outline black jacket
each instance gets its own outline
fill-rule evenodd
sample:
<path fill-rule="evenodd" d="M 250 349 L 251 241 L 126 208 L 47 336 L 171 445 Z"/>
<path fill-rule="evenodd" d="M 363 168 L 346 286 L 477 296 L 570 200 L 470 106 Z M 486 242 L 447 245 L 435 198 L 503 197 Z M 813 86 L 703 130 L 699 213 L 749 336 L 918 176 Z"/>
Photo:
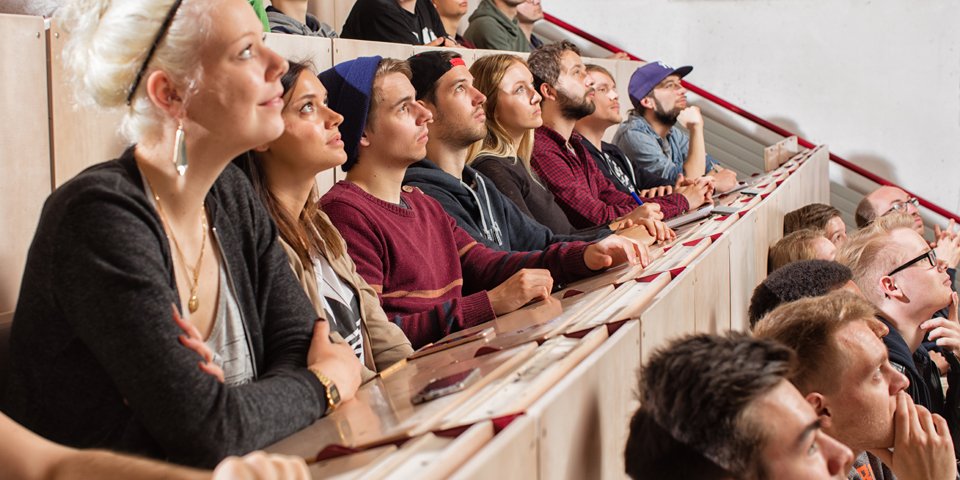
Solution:
<path fill-rule="evenodd" d="M 940 379 L 940 371 L 930 357 L 927 349 L 922 345 L 912 353 L 900 334 L 891 323 L 882 317 L 877 317 L 888 327 L 889 333 L 882 339 L 888 351 L 890 363 L 908 378 L 909 384 L 906 390 L 916 404 L 926 407 L 930 412 L 939 414 L 947 421 L 954 443 L 955 455 L 960 459 L 960 388 L 955 387 L 960 385 L 960 361 L 949 351 L 941 350 L 950 365 L 950 371 L 947 376 L 947 382 L 950 387 L 945 396 Z"/>
<path fill-rule="evenodd" d="M 263 448 L 311 424 L 325 413 L 326 399 L 323 387 L 305 365 L 316 313 L 293 273 L 278 240 L 278 231 L 244 175 L 232 164 L 220 175 L 205 199 L 209 219 L 240 308 L 256 374 L 256 381 L 230 388 L 198 369 L 198 355 L 177 342 L 181 332 L 172 319 L 171 304 L 181 303 L 173 275 L 173 259 L 161 221 L 146 194 L 131 148 L 120 159 L 92 166 L 53 192 L 46 202 L 29 252 L 11 335 L 11 369 L 6 400 L 10 417 L 48 439 L 75 447 L 120 450 L 199 467 L 212 467 L 225 457 Z"/>
<path fill-rule="evenodd" d="M 469 166 L 463 169 L 462 181 L 444 171 L 431 161 L 426 159 L 409 166 L 403 184 L 416 187 L 439 202 L 447 213 L 456 220 L 458 225 L 478 241 L 491 248 L 506 251 L 522 251 L 543 250 L 552 243 L 570 241 L 591 241 L 597 238 L 596 233 L 563 235 L 554 235 L 551 230 L 519 210 L 515 204 L 498 191 L 493 182 Z"/>
<path fill-rule="evenodd" d="M 605 142 L 601 142 L 601 149 L 597 149 L 590 141 L 581 136 L 581 142 L 594 160 L 607 179 L 611 181 L 618 190 L 628 194 L 642 190 L 671 184 L 670 182 L 641 168 L 635 168 L 634 162 L 629 161 L 620 148 L 615 145 Z"/>
<path fill-rule="evenodd" d="M 416 0 L 413 14 L 400 6 L 396 0 L 356 0 L 343 26 L 341 34 L 341 38 L 418 45 L 422 45 L 447 35 L 438 12 L 430 0 Z"/>
<path fill-rule="evenodd" d="M 536 183 L 519 160 L 515 158 L 501 157 L 486 154 L 476 157 L 471 164 L 471 168 L 485 176 L 507 200 L 511 201 L 523 213 L 548 228 L 555 234 L 586 236 L 582 238 L 602 238 L 613 233 L 606 224 L 578 230 L 573 227 L 563 210 L 556 202 L 552 193 L 542 185 Z"/>

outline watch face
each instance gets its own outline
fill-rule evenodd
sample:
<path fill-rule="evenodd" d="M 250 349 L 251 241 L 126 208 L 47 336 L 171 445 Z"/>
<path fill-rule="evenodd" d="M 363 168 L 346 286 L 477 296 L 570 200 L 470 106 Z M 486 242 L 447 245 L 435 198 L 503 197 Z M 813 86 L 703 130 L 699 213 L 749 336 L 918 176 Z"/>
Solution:
<path fill-rule="evenodd" d="M 330 402 L 335 406 L 340 403 L 341 399 L 338 389 L 332 382 L 328 389 L 328 394 Z"/>

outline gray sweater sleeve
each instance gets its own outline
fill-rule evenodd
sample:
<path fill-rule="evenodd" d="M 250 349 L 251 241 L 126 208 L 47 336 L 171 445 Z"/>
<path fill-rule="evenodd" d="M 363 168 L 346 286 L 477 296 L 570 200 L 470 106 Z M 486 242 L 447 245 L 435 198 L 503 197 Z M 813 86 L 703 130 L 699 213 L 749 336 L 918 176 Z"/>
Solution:
<path fill-rule="evenodd" d="M 110 188 L 98 188 L 65 202 L 53 235 L 54 254 L 52 274 L 56 300 L 71 330 L 99 363 L 132 415 L 126 437 L 150 437 L 169 460 L 189 465 L 211 467 L 227 455 L 238 455 L 266 446 L 306 426 L 325 412 L 325 399 L 319 382 L 304 368 L 312 330 L 312 309 L 296 283 L 276 240 L 276 231 L 251 202 L 251 210 L 219 213 L 240 226 L 221 228 L 222 254 L 230 263 L 259 374 L 258 380 L 238 387 L 226 387 L 198 369 L 196 354 L 177 343 L 180 332 L 171 318 L 171 304 L 180 304 L 171 275 L 171 259 L 161 228 L 147 203 Z M 108 402 L 112 392 L 86 391 L 83 385 L 67 385 L 58 395 L 103 395 Z M 243 189 L 231 193 L 242 196 Z"/>

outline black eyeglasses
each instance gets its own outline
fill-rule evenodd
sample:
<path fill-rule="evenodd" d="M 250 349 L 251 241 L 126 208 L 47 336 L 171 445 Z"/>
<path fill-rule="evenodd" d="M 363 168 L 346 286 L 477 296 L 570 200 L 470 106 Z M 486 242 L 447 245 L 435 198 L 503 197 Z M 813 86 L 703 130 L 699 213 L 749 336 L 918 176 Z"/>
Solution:
<path fill-rule="evenodd" d="M 931 267 L 936 267 L 938 263 L 937 256 L 935 250 L 931 249 L 917 257 L 910 260 L 896 268 L 887 274 L 887 276 L 891 276 L 925 259 L 928 261 Z"/>

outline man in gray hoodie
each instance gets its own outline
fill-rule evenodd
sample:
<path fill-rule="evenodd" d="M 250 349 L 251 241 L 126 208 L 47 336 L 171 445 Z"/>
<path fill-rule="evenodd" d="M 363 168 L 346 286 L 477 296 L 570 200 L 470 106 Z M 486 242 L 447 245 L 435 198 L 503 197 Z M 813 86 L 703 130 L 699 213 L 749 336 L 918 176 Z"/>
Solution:
<path fill-rule="evenodd" d="M 476 45 L 476 48 L 520 52 L 531 52 L 530 44 L 525 34 L 520 28 L 517 16 L 517 7 L 525 0 L 482 0 L 478 7 L 470 17 L 468 27 L 464 34 L 464 38 Z"/>
<path fill-rule="evenodd" d="M 307 12 L 308 4 L 307 0 L 273 0 L 270 6 L 265 7 L 271 32 L 288 34 L 334 38 L 338 36 L 333 27 L 320 21 L 314 16 Z"/>

